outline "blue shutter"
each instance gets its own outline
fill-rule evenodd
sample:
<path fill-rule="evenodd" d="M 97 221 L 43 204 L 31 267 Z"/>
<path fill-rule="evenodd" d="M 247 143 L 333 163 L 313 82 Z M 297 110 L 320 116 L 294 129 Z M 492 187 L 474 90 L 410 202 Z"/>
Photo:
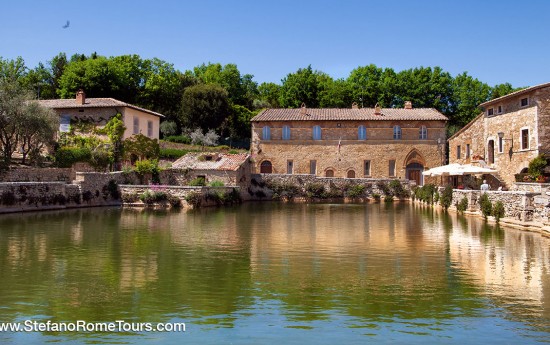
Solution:
<path fill-rule="evenodd" d="M 268 126 L 264 126 L 262 130 L 262 139 L 265 140 L 270 140 L 271 138 L 270 131 L 270 127 Z"/>

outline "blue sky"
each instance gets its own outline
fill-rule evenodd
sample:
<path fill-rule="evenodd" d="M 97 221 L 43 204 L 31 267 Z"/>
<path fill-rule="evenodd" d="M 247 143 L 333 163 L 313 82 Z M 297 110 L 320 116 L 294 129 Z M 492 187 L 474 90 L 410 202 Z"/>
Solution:
<path fill-rule="evenodd" d="M 55 0 L 47 1 L 16 0 L 3 2 L 0 26 L 0 56 L 4 58 L 23 57 L 30 68 L 49 60 L 59 52 L 89 54 L 95 51 L 102 55 L 138 54 L 144 58 L 157 57 L 172 63 L 180 70 L 186 70 L 205 62 L 236 63 L 242 73 L 253 74 L 258 82 L 279 82 L 287 74 L 310 64 L 336 78 L 345 77 L 356 67 L 373 63 L 380 67 L 391 67 L 397 71 L 420 66 L 439 66 L 454 75 L 465 71 L 490 85 L 507 82 L 515 86 L 529 86 L 550 81 L 550 27 L 547 16 L 550 11 L 550 1 L 540 0 L 510 1 L 477 0 L 433 1 L 412 0 L 404 1 L 345 1 L 298 1 L 227 1 L 202 0 L 198 1 Z M 71 22 L 69 29 L 61 29 L 67 19 Z"/>

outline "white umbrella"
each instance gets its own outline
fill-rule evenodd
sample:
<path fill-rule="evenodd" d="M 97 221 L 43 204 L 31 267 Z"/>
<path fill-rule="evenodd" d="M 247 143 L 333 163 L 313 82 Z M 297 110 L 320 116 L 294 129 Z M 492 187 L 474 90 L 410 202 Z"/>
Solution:
<path fill-rule="evenodd" d="M 476 166 L 469 164 L 464 165 L 453 163 L 452 164 L 436 167 L 423 172 L 422 174 L 426 176 L 444 176 L 448 175 L 453 176 L 469 174 L 477 175 L 478 174 L 490 174 L 498 172 L 492 169 Z"/>

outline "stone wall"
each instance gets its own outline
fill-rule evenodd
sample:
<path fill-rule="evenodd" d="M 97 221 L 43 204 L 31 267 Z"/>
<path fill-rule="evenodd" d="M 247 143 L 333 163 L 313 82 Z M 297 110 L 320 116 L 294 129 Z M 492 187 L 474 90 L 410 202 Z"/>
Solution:
<path fill-rule="evenodd" d="M 69 183 L 75 179 L 75 173 L 74 169 L 68 168 L 19 168 L 17 169 L 12 169 L 0 174 L 0 182 L 64 182 Z"/>
<path fill-rule="evenodd" d="M 77 206 L 80 202 L 79 193 L 75 193 L 75 188 L 67 187 L 68 185 L 62 182 L 8 182 L 4 183 L 0 183 L 0 213 L 53 209 L 65 208 L 69 206 Z"/>

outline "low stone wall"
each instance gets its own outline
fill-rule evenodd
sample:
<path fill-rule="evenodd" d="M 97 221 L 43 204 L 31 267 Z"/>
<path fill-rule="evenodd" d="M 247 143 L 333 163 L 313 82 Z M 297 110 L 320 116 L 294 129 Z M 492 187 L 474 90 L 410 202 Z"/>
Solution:
<path fill-rule="evenodd" d="M 539 193 L 544 193 L 548 192 L 550 187 L 550 183 L 545 183 L 523 182 L 517 182 L 512 185 L 511 190 L 516 191 L 521 191 Z"/>
<path fill-rule="evenodd" d="M 0 182 L 62 182 L 69 183 L 75 179 L 75 171 L 71 168 L 19 168 L 17 169 L 11 169 L 0 174 Z"/>
<path fill-rule="evenodd" d="M 77 206 L 80 202 L 80 193 L 76 193 L 74 188 L 67 188 L 68 185 L 62 182 L 9 182 L 5 183 L 0 183 L 0 213 L 27 211 L 46 209 L 54 209 L 65 208 L 69 206 Z"/>
<path fill-rule="evenodd" d="M 530 220 L 542 221 L 544 217 L 542 213 L 545 213 L 544 207 L 535 207 L 535 197 L 540 196 L 540 193 L 535 193 L 520 191 L 488 191 L 487 195 L 490 201 L 494 204 L 499 200 L 503 203 L 505 211 L 505 217 L 511 218 L 524 221 L 532 221 Z M 461 190 L 455 189 L 453 192 L 452 208 L 456 208 L 456 206 L 465 196 L 468 201 L 468 211 L 481 213 L 480 206 L 478 202 L 481 192 L 472 190 Z"/>

